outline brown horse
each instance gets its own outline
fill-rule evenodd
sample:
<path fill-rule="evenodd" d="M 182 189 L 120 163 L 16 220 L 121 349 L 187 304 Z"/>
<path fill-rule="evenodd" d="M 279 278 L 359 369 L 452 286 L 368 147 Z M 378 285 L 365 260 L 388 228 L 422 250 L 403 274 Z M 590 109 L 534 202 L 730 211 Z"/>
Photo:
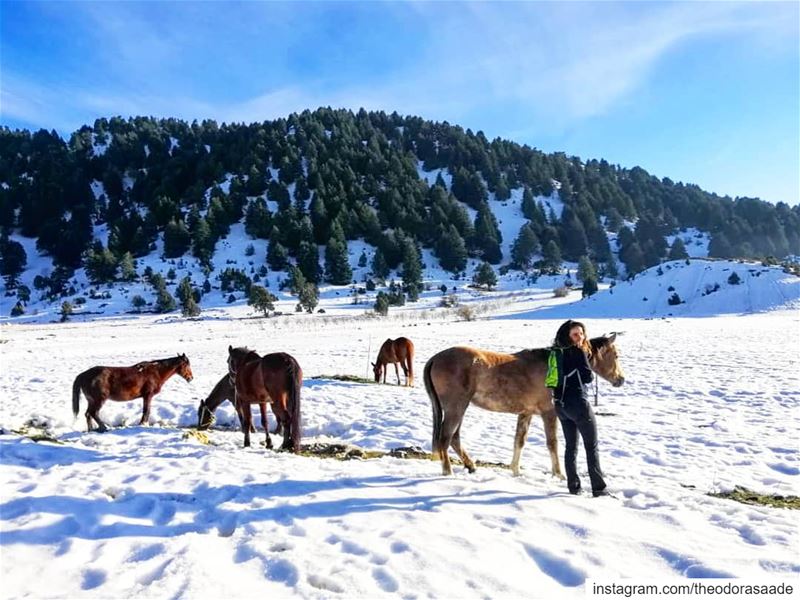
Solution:
<path fill-rule="evenodd" d="M 504 354 L 464 347 L 452 347 L 433 356 L 427 363 L 424 370 L 425 387 L 431 401 L 433 414 L 432 458 L 441 458 L 443 474 L 450 475 L 452 471 L 448 451 L 450 447 L 458 454 L 469 472 L 474 472 L 475 464 L 460 444 L 460 428 L 466 410 L 470 403 L 490 411 L 518 414 L 513 457 L 511 467 L 513 474 L 518 476 L 520 457 L 532 416 L 539 414 L 543 419 L 547 446 L 551 457 L 552 475 L 563 478 L 557 452 L 557 417 L 549 389 L 544 386 L 549 349 L 524 350 L 513 354 Z M 593 371 L 616 387 L 623 384 L 624 376 L 618 363 L 615 345 L 616 332 L 610 336 L 591 339 L 592 356 L 589 362 Z"/>
<path fill-rule="evenodd" d="M 202 400 L 198 407 L 198 417 L 197 430 L 207 430 L 215 421 L 214 412 L 225 400 L 230 400 L 236 410 L 240 423 L 243 423 L 243 418 L 239 411 L 239 407 L 235 404 L 235 390 L 229 374 L 225 374 L 219 381 L 212 390 L 206 399 Z M 267 401 L 259 402 L 262 428 L 267 432 Z M 279 422 L 272 433 L 281 433 L 280 423 Z M 251 433 L 255 433 L 255 427 L 251 425 Z"/>
<path fill-rule="evenodd" d="M 235 398 L 235 405 L 242 418 L 242 429 L 244 433 L 244 447 L 250 447 L 250 430 L 252 423 L 251 403 L 271 402 L 275 416 L 283 429 L 284 440 L 281 449 L 290 449 L 296 452 L 300 450 L 300 397 L 302 385 L 302 371 L 296 360 L 287 353 L 272 353 L 262 357 L 256 352 L 243 347 L 235 348 L 229 346 L 228 366 L 230 375 L 234 382 Z M 272 443 L 267 430 L 266 435 L 266 446 L 272 449 Z"/>
<path fill-rule="evenodd" d="M 149 418 L 151 400 L 161 389 L 166 380 L 177 373 L 189 383 L 193 377 L 189 360 L 184 353 L 177 356 L 158 360 L 141 362 L 129 367 L 117 367 L 95 366 L 79 374 L 74 381 L 72 402 L 73 414 L 78 417 L 80 393 L 83 392 L 88 402 L 86 413 L 87 429 L 92 432 L 92 419 L 96 422 L 100 432 L 106 431 L 107 427 L 99 417 L 99 411 L 107 399 L 118 401 L 126 401 L 141 397 L 143 401 L 143 412 L 140 425 L 146 424 Z"/>
<path fill-rule="evenodd" d="M 394 340 L 388 338 L 383 344 L 380 349 L 375 363 L 371 363 L 374 371 L 375 382 L 379 383 L 382 375 L 383 379 L 383 383 L 386 383 L 386 373 L 388 370 L 388 364 L 393 363 L 395 368 L 398 384 L 400 386 L 400 380 L 397 362 L 402 367 L 406 380 L 406 386 L 413 386 L 413 368 L 414 346 L 412 342 L 408 338 L 400 337 Z"/>

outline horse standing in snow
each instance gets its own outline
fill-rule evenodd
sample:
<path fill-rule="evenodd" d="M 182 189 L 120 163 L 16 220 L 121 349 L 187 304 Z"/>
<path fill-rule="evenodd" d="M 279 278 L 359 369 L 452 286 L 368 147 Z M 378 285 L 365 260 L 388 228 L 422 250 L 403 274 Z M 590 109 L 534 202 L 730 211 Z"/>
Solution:
<path fill-rule="evenodd" d="M 193 378 L 190 362 L 185 353 L 177 356 L 158 360 L 141 362 L 129 367 L 95 366 L 79 374 L 74 381 L 72 401 L 73 415 L 77 418 L 81 391 L 86 396 L 88 403 L 86 413 L 87 429 L 92 432 L 92 419 L 96 422 L 98 431 L 103 432 L 108 429 L 99 416 L 99 411 L 107 399 L 118 401 L 129 401 L 140 397 L 143 398 L 143 413 L 139 425 L 145 425 L 149 419 L 151 399 L 159 393 L 164 382 L 177 373 L 189 383 Z"/>
<path fill-rule="evenodd" d="M 557 452 L 557 430 L 558 420 L 549 389 L 545 385 L 549 348 L 524 350 L 511 355 L 465 347 L 452 347 L 433 356 L 427 363 L 424 370 L 425 387 L 432 405 L 433 416 L 432 459 L 441 459 L 443 474 L 450 475 L 452 470 L 448 452 L 451 446 L 469 471 L 474 473 L 475 465 L 460 443 L 460 429 L 464 415 L 470 403 L 490 411 L 517 414 L 518 418 L 511 469 L 514 475 L 519 475 L 519 462 L 532 416 L 539 414 L 543 419 L 547 446 L 551 457 L 552 474 L 563 479 Z M 624 375 L 619 365 L 614 342 L 617 334 L 591 339 L 592 353 L 589 363 L 593 371 L 616 387 L 624 383 Z"/>
<path fill-rule="evenodd" d="M 383 383 L 386 383 L 386 373 L 388 370 L 388 364 L 394 364 L 398 385 L 400 385 L 400 380 L 398 366 L 398 362 L 403 370 L 406 380 L 406 386 L 413 386 L 413 368 L 414 346 L 412 342 L 408 338 L 400 337 L 394 340 L 388 338 L 380 348 L 376 362 L 372 364 L 376 383 L 380 383 L 381 375 L 383 378 Z"/>
<path fill-rule="evenodd" d="M 242 429 L 244 433 L 244 447 L 250 447 L 250 431 L 252 424 L 251 404 L 265 402 L 271 403 L 273 411 L 283 431 L 284 440 L 281 449 L 290 449 L 297 453 L 300 449 L 300 397 L 302 385 L 302 371 L 296 360 L 288 354 L 280 352 L 262 356 L 244 347 L 234 348 L 230 346 L 228 360 L 229 372 L 234 384 L 235 399 L 234 404 L 242 419 Z M 268 430 L 265 435 L 267 448 L 273 448 Z"/>

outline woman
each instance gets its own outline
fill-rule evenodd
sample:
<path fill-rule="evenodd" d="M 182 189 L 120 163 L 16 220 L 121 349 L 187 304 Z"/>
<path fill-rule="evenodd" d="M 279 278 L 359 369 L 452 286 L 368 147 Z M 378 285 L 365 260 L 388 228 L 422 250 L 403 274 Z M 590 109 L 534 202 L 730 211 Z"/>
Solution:
<path fill-rule="evenodd" d="M 563 383 L 554 391 L 555 406 L 565 438 L 565 465 L 568 487 L 570 494 L 580 494 L 581 485 L 576 466 L 578 432 L 583 439 L 592 491 L 594 497 L 609 495 L 599 461 L 596 423 L 593 411 L 588 400 L 587 386 L 593 379 L 593 374 L 589 365 L 588 359 L 591 354 L 591 346 L 587 338 L 584 325 L 576 321 L 568 320 L 559 327 L 554 345 L 564 349 L 561 368 L 564 375 Z"/>

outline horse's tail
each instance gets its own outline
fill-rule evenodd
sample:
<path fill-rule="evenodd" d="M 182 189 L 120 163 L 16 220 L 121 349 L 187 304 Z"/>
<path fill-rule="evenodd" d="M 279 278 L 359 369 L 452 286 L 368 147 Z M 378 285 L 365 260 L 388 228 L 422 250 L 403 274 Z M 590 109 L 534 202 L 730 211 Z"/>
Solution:
<path fill-rule="evenodd" d="M 83 372 L 75 378 L 73 385 L 72 400 L 72 409 L 74 418 L 77 418 L 79 411 L 79 405 L 82 382 L 82 378 Z"/>
<path fill-rule="evenodd" d="M 440 439 L 443 420 L 443 412 L 440 400 L 432 382 L 431 373 L 434 357 L 427 362 L 424 368 L 424 384 L 432 406 L 433 427 L 432 438 L 432 459 L 436 460 L 440 458 Z"/>
<path fill-rule="evenodd" d="M 290 379 L 289 384 L 289 399 L 291 426 L 291 432 L 293 451 L 296 453 L 300 451 L 301 431 L 301 391 L 303 378 L 302 373 L 302 369 L 293 357 L 290 357 L 288 370 Z"/>
<path fill-rule="evenodd" d="M 409 339 L 407 356 L 408 364 L 408 385 L 413 386 L 414 373 L 413 368 L 414 350 L 414 346 L 413 344 Z"/>

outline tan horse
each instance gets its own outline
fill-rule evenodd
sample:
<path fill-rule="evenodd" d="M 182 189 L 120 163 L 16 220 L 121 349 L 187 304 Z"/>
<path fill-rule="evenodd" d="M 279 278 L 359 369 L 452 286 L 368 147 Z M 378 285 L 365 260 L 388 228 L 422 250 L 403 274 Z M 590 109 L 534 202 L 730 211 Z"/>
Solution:
<path fill-rule="evenodd" d="M 413 368 L 414 346 L 412 342 L 408 338 L 400 337 L 394 340 L 388 338 L 383 344 L 380 349 L 375 363 L 371 363 L 374 371 L 375 382 L 379 383 L 382 375 L 383 379 L 383 383 L 386 383 L 386 374 L 388 370 L 388 364 L 394 364 L 398 385 L 400 385 L 400 380 L 398 366 L 399 362 L 406 379 L 406 386 L 413 386 Z"/>
<path fill-rule="evenodd" d="M 543 418 L 547 446 L 551 457 L 552 475 L 563 478 L 557 452 L 557 429 L 558 421 L 549 389 L 544 386 L 549 349 L 524 350 L 513 354 L 498 353 L 466 347 L 452 347 L 437 354 L 428 361 L 424 370 L 425 387 L 431 401 L 433 414 L 432 458 L 441 458 L 443 474 L 450 475 L 452 471 L 448 451 L 451 446 L 471 473 L 475 471 L 475 464 L 460 444 L 460 428 L 466 410 L 470 403 L 490 411 L 517 414 L 518 416 L 511 469 L 514 475 L 519 475 L 520 454 L 524 445 L 532 416 L 539 415 Z M 616 387 L 623 384 L 624 376 L 617 359 L 617 352 L 614 344 L 616 333 L 608 337 L 595 338 L 591 340 L 593 352 L 589 362 L 593 371 Z"/>

